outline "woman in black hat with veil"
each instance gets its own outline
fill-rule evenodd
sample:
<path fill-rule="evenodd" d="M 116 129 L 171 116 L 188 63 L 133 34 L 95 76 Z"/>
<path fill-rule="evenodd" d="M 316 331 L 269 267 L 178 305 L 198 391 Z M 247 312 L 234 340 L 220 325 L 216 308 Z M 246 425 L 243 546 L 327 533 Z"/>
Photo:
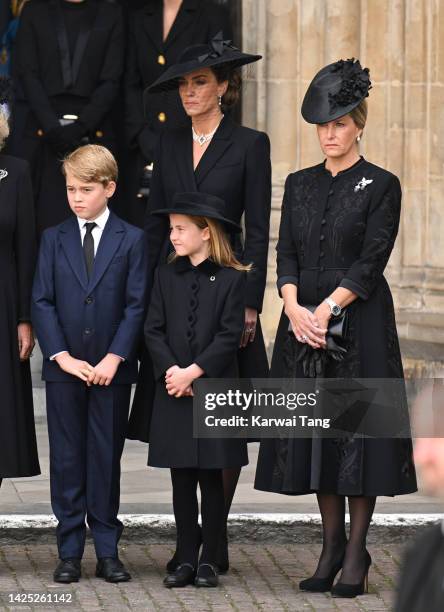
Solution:
<path fill-rule="evenodd" d="M 383 274 L 397 235 L 400 214 L 401 190 L 398 178 L 388 171 L 367 161 L 358 152 L 366 121 L 368 92 L 371 86 L 368 69 L 362 69 L 359 62 L 352 59 L 327 65 L 314 78 L 303 101 L 302 114 L 306 121 L 316 125 L 320 146 L 326 158 L 323 163 L 291 174 L 286 181 L 277 249 L 277 284 L 284 306 L 277 333 L 271 368 L 271 377 L 379 378 L 403 379 L 403 372 L 391 293 Z M 345 436 L 340 439 L 315 439 L 262 440 L 255 482 L 256 489 L 293 495 L 316 493 L 323 524 L 323 548 L 314 576 L 300 582 L 300 589 L 323 592 L 331 590 L 335 596 L 352 597 L 363 593 L 371 560 L 366 548 L 366 538 L 377 495 L 393 496 L 417 491 L 410 439 L 367 439 Z M 329 341 L 328 326 L 345 314 L 348 319 L 348 330 L 343 341 L 342 360 Z M 348 539 L 345 530 L 345 497 L 349 503 L 350 531 Z M 339 581 L 333 586 L 336 575 L 340 572 Z"/>
<path fill-rule="evenodd" d="M 244 235 L 232 233 L 230 239 L 236 255 L 241 262 L 254 265 L 246 281 L 245 304 L 245 324 L 238 356 L 240 377 L 268 377 L 268 365 L 263 337 L 258 316 L 261 312 L 266 280 L 271 200 L 271 168 L 269 139 L 265 133 L 236 125 L 227 113 L 238 101 L 241 82 L 239 67 L 259 60 L 261 56 L 243 53 L 225 40 L 220 32 L 210 44 L 194 45 L 183 52 L 178 62 L 169 68 L 147 91 L 154 92 L 177 88 L 186 113 L 191 119 L 193 125 L 163 133 L 157 148 L 145 227 L 149 248 L 150 276 L 159 264 L 165 261 L 171 247 L 168 237 L 168 220 L 149 214 L 154 210 L 167 207 L 178 191 L 197 191 L 217 196 L 226 201 L 228 217 L 238 225 L 244 217 Z M 142 362 L 130 423 L 129 437 L 147 436 L 148 405 L 152 402 L 153 385 L 150 364 Z M 240 473 L 240 468 L 224 469 L 225 508 L 227 517 Z M 221 546 L 218 564 L 221 571 L 228 570 L 226 531 L 221 535 Z M 174 560 L 167 567 L 174 568 Z"/>

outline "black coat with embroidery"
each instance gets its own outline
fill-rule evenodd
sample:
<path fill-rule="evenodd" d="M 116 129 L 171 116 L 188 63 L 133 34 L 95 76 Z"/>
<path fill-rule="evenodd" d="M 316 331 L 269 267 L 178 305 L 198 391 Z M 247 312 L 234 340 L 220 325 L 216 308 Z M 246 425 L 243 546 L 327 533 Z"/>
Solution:
<path fill-rule="evenodd" d="M 291 174 L 286 181 L 277 249 L 278 290 L 286 283 L 297 284 L 299 304 L 318 305 L 339 286 L 353 291 L 358 297 L 348 308 L 348 351 L 343 361 L 328 360 L 324 374 L 328 378 L 403 378 L 403 370 L 397 333 L 392 295 L 383 273 L 394 245 L 398 230 L 401 205 L 401 190 L 398 177 L 362 158 L 356 164 L 334 177 L 322 164 Z M 324 441 L 299 439 L 275 445 L 273 440 L 262 441 L 256 477 L 256 488 L 287 493 L 303 493 L 318 491 L 350 495 L 392 495 L 412 492 L 417 490 L 410 439 L 396 439 Z M 289 361 L 291 340 L 288 334 L 288 317 L 282 312 L 275 343 L 270 377 L 304 376 L 301 362 Z"/>
<path fill-rule="evenodd" d="M 245 273 L 229 268 L 222 268 L 207 259 L 194 268 L 187 257 L 179 257 L 174 263 L 162 265 L 156 271 L 150 306 L 145 325 L 145 338 L 153 363 L 156 387 L 149 443 L 149 465 L 157 467 L 185 467 L 218 468 L 243 466 L 248 463 L 246 442 L 242 440 L 215 439 L 198 439 L 193 437 L 193 401 L 191 397 L 176 398 L 167 394 L 164 378 L 166 370 L 174 364 L 184 368 L 196 362 L 209 378 L 235 378 L 237 374 L 236 356 L 244 321 L 244 291 Z"/>

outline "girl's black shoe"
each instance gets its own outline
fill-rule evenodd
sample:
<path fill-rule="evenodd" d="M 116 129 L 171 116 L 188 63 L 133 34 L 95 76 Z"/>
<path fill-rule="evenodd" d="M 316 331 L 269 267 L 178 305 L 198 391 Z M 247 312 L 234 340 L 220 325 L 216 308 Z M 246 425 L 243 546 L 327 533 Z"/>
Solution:
<path fill-rule="evenodd" d="M 333 585 L 334 580 L 336 576 L 342 567 L 344 557 L 337 563 L 337 564 L 333 566 L 328 576 L 323 578 L 311 577 L 300 582 L 299 585 L 300 590 L 315 592 L 326 592 L 331 590 Z"/>
<path fill-rule="evenodd" d="M 351 598 L 361 595 L 368 592 L 368 574 L 370 566 L 372 562 L 370 554 L 366 550 L 366 566 L 364 575 L 363 579 L 360 583 L 356 584 L 348 584 L 339 582 L 335 584 L 331 590 L 332 596 L 336 597 Z"/>
<path fill-rule="evenodd" d="M 218 575 L 218 571 L 215 565 L 208 563 L 201 563 L 198 568 L 194 583 L 196 587 L 217 587 L 219 582 Z"/>
<path fill-rule="evenodd" d="M 178 565 L 173 573 L 167 575 L 164 579 L 163 583 L 166 588 L 179 588 L 184 587 L 190 584 L 193 584 L 196 576 L 195 568 L 191 564 L 187 563 L 183 563 Z"/>

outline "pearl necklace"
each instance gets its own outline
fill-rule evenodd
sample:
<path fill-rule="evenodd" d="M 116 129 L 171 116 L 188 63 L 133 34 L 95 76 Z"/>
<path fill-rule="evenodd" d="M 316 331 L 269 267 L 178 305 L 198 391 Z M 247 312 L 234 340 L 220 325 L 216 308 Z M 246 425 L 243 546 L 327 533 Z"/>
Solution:
<path fill-rule="evenodd" d="M 205 144 L 211 140 L 218 128 L 224 116 L 222 113 L 222 117 L 219 123 L 212 132 L 211 132 L 207 134 L 197 134 L 192 125 L 192 135 L 193 141 L 198 142 L 201 147 Z"/>

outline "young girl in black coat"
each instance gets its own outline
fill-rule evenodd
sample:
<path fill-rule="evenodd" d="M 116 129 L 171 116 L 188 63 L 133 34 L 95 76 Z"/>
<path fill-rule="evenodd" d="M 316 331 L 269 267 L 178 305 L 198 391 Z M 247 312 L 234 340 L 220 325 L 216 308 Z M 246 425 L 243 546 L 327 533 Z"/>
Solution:
<path fill-rule="evenodd" d="M 172 207 L 159 210 L 155 214 L 170 214 L 170 236 L 175 252 L 168 263 L 159 267 L 156 271 L 150 306 L 145 325 L 145 339 L 153 361 L 156 389 L 149 444 L 149 466 L 170 467 L 173 487 L 173 505 L 178 535 L 177 568 L 163 580 L 166 587 L 182 587 L 192 583 L 198 586 L 215 587 L 218 583 L 217 552 L 219 537 L 225 521 L 222 469 L 245 466 L 248 462 L 246 441 L 237 439 L 199 439 L 193 437 L 192 384 L 200 376 L 212 378 L 234 378 L 238 375 L 236 357 L 244 323 L 245 271 L 251 267 L 243 265 L 234 257 L 227 232 L 240 231 L 240 227 L 225 217 L 225 202 L 216 196 L 194 192 L 175 194 Z M 198 524 L 197 483 L 201 491 L 202 531 Z M 202 550 L 197 564 L 201 541 Z"/>

